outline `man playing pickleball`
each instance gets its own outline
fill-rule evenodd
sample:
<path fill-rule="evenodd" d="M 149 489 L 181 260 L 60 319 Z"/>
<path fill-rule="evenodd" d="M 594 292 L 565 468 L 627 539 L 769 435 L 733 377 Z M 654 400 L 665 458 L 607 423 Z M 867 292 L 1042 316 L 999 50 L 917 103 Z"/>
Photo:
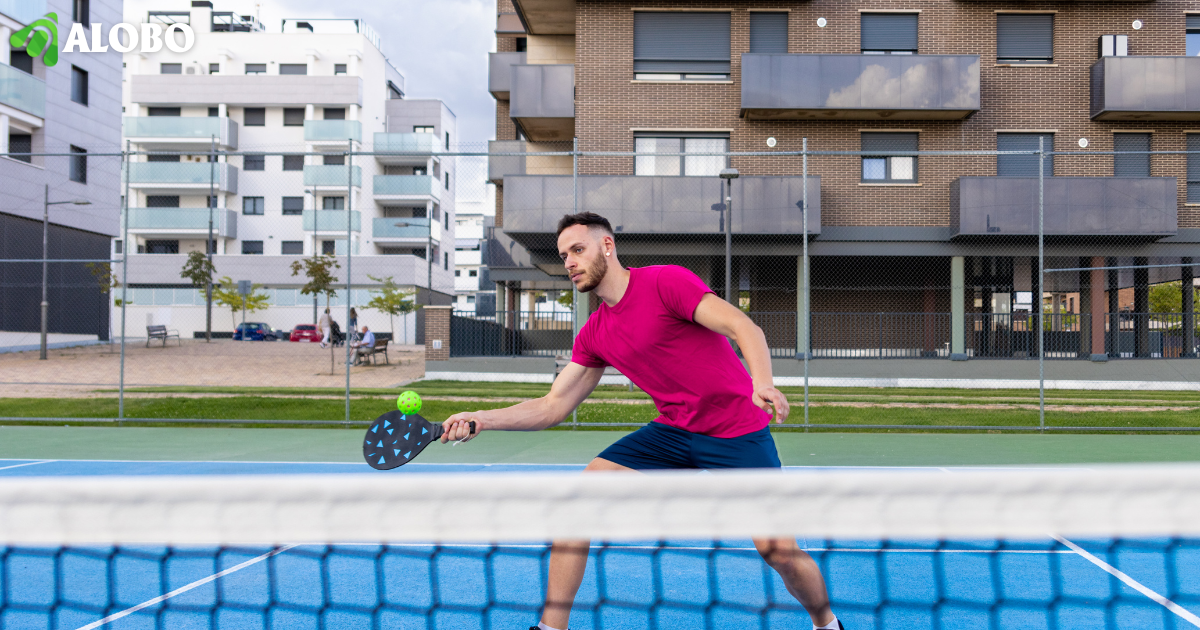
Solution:
<path fill-rule="evenodd" d="M 560 373 L 547 396 L 502 409 L 455 414 L 445 421 L 442 442 L 472 438 L 468 422 L 476 422 L 475 434 L 487 430 L 528 431 L 548 428 L 561 422 L 596 388 L 607 365 L 615 367 L 652 398 L 661 415 L 655 421 L 615 442 L 592 460 L 585 471 L 633 471 L 673 469 L 776 468 L 782 467 L 768 427 L 773 407 L 776 422 L 786 421 L 789 409 L 785 396 L 774 387 L 769 351 L 763 332 L 742 311 L 716 296 L 696 275 L 684 268 L 671 265 L 624 269 L 618 260 L 613 232 L 607 219 L 588 212 L 564 216 L 558 224 L 558 249 L 572 282 L 581 293 L 594 292 L 603 302 L 577 335 L 570 364 Z M 841 625 L 831 611 L 823 578 L 816 563 L 791 539 L 755 539 L 756 549 L 782 579 L 789 592 L 808 610 L 816 630 L 841 630 Z M 545 608 L 538 629 L 567 630 L 570 610 L 585 571 L 589 541 L 555 541 L 551 550 Z M 736 341 L 750 369 L 748 374 L 725 337 Z"/>

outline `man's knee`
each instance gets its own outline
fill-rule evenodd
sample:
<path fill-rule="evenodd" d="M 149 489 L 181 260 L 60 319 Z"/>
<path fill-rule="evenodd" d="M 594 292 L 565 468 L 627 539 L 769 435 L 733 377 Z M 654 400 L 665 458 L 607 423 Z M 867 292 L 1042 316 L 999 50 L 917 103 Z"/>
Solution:
<path fill-rule="evenodd" d="M 585 469 L 584 472 L 636 472 L 636 470 L 598 457 L 593 459 Z"/>

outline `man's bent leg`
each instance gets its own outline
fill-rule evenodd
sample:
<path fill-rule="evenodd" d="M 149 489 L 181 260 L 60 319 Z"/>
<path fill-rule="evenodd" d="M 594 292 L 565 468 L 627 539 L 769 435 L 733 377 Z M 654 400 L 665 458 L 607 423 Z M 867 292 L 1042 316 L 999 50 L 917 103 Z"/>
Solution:
<path fill-rule="evenodd" d="M 590 547 L 590 542 L 586 540 L 559 540 L 553 542 L 550 556 L 546 600 L 541 620 L 545 625 L 561 630 L 567 630 L 571 608 L 585 572 L 587 557 Z M 584 472 L 607 472 L 624 471 L 633 472 L 633 469 L 596 457 L 586 468 Z"/>
<path fill-rule="evenodd" d="M 800 549 L 795 539 L 782 538 L 780 539 L 755 539 L 754 543 L 761 556 L 781 577 L 787 589 L 804 607 L 811 616 L 814 626 L 823 626 L 831 622 L 834 617 L 830 607 L 829 600 L 824 581 L 817 563 L 805 552 Z"/>

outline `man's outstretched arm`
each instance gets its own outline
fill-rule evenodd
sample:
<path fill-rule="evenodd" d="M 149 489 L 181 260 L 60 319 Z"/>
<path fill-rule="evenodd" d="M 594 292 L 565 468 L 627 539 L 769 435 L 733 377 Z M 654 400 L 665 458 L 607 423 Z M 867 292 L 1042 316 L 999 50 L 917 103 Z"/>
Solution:
<path fill-rule="evenodd" d="M 774 386 L 769 348 L 762 330 L 739 309 L 713 294 L 709 293 L 704 295 L 693 314 L 693 321 L 707 328 L 732 339 L 737 343 L 747 364 L 753 383 L 753 403 L 769 412 L 773 409 L 776 422 L 781 424 L 788 418 L 789 406 L 785 396 Z"/>
<path fill-rule="evenodd" d="M 588 368 L 572 362 L 567 365 L 555 380 L 549 393 L 545 396 L 500 409 L 455 414 L 442 423 L 445 429 L 441 442 L 462 440 L 471 436 L 469 422 L 476 422 L 476 434 L 484 430 L 531 431 L 546 429 L 559 423 L 589 395 L 599 383 L 604 370 L 603 368 Z"/>

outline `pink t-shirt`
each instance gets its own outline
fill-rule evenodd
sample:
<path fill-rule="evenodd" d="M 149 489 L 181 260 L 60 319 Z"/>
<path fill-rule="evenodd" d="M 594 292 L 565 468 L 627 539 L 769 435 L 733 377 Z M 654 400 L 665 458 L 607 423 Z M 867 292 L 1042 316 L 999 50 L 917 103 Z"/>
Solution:
<path fill-rule="evenodd" d="M 703 296 L 712 292 L 696 275 L 683 267 L 668 265 L 630 269 L 630 280 L 625 294 L 614 308 L 603 304 L 591 315 L 574 342 L 572 361 L 585 367 L 599 368 L 612 365 L 651 397 L 661 415 L 655 421 L 692 432 L 722 438 L 741 436 L 768 426 L 770 415 L 752 403 L 752 379 L 725 337 L 694 322 L 693 315 Z"/>

